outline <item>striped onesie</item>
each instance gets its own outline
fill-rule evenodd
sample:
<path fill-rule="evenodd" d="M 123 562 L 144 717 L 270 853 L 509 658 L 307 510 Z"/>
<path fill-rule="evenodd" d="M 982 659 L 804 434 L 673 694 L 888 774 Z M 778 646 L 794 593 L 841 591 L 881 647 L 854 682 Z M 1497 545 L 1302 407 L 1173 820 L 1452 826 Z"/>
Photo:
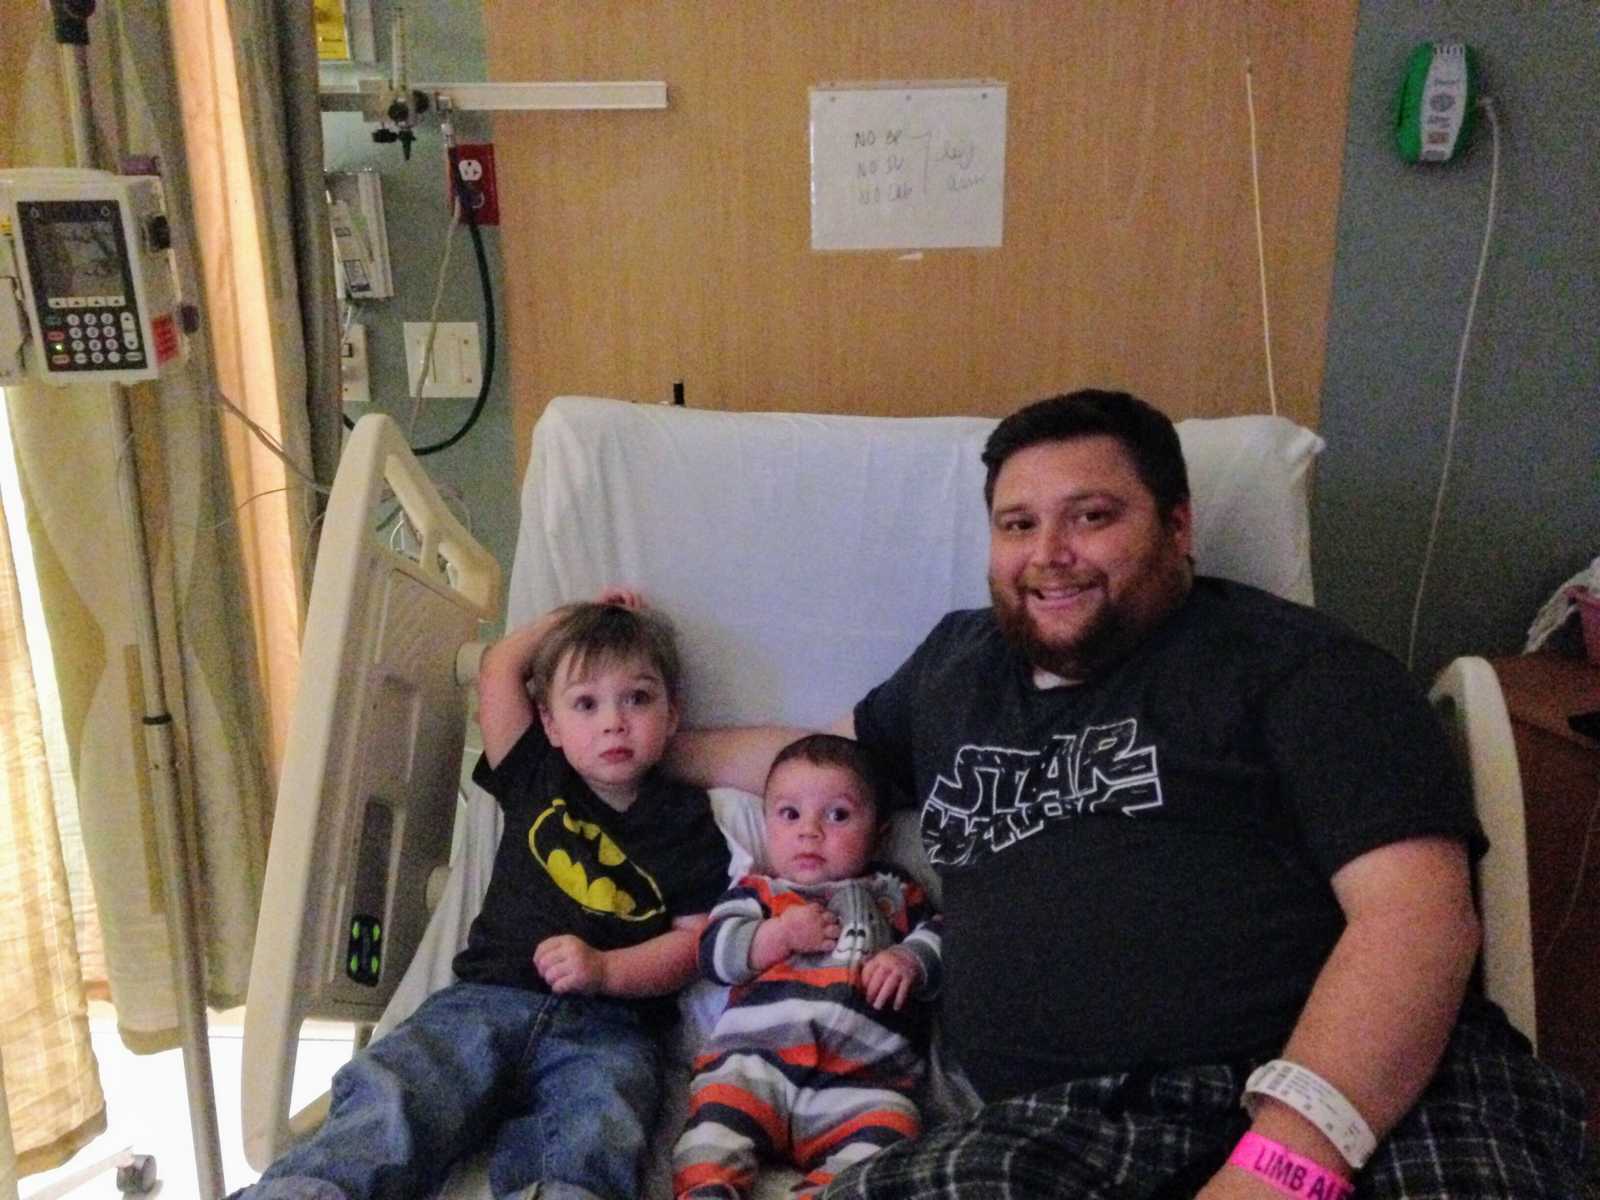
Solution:
<path fill-rule="evenodd" d="M 917 956 L 925 979 L 913 999 L 928 1000 L 940 985 L 940 922 L 922 888 L 897 867 L 875 863 L 859 878 L 805 886 L 762 875 L 746 875 L 717 902 L 700 943 L 700 967 L 706 978 L 731 986 L 728 1003 L 695 1063 L 688 1122 L 674 1152 L 674 1190 L 679 1197 L 745 1197 L 751 1192 L 761 1158 L 793 1162 L 806 1175 L 795 1196 L 813 1196 L 842 1168 L 921 1130 L 919 1114 L 909 1095 L 921 1080 L 925 1012 L 914 1002 L 899 1011 L 872 1009 L 860 987 L 860 969 L 874 953 L 899 944 Z M 749 966 L 751 945 L 760 922 L 813 900 L 838 915 L 842 929 L 833 951 L 794 956 L 755 975 Z"/>

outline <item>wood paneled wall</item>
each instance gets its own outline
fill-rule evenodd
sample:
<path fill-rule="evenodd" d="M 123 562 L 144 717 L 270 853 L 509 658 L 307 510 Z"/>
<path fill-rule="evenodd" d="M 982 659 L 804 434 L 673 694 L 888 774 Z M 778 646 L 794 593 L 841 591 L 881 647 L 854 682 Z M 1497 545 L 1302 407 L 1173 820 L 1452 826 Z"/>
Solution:
<path fill-rule="evenodd" d="M 1077 386 L 1125 386 L 1180 417 L 1268 410 L 1244 70 L 1253 63 L 1273 351 L 1280 411 L 1313 426 L 1317 417 L 1357 0 L 1103 0 L 1099 3 L 1034 0 L 485 0 L 491 78 L 498 80 L 666 79 L 668 111 L 499 116 L 495 123 L 505 256 L 505 314 L 520 457 L 533 421 L 551 395 L 575 392 L 663 402 L 680 379 L 691 407 L 903 414 L 1000 414 L 1033 397 Z M 827 80 L 996 78 L 1009 84 L 1003 247 L 989 250 L 817 253 L 809 248 L 808 86 Z"/>

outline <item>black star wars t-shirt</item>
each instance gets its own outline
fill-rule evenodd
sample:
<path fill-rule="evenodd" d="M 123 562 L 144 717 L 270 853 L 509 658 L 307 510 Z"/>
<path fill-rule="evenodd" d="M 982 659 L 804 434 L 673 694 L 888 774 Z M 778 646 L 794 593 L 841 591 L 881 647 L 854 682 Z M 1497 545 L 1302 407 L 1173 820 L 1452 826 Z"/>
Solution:
<path fill-rule="evenodd" d="M 855 731 L 920 807 L 924 846 L 943 881 L 946 1032 L 952 1048 L 986 1099 L 1018 1094 L 1079 1077 L 1149 1065 L 1230 1061 L 1281 1049 L 1345 921 L 1329 881 L 1343 864 L 1386 843 L 1421 835 L 1479 838 L 1465 790 L 1437 719 L 1398 664 L 1320 614 L 1241 585 L 1201 578 L 1186 601 L 1131 656 L 1086 684 L 1039 689 L 1028 665 L 1004 642 L 988 609 L 950 614 L 896 673 L 856 706 Z"/>
<path fill-rule="evenodd" d="M 703 790 L 649 771 L 631 808 L 619 813 L 600 800 L 547 739 L 536 720 L 495 769 L 480 759 L 473 780 L 498 799 L 506 819 L 484 902 L 470 929 L 467 945 L 453 963 L 459 979 L 548 991 L 531 962 L 535 947 L 547 937 L 572 933 L 600 951 L 634 946 L 668 931 L 674 917 L 708 911 L 728 883 L 729 853 Z"/>

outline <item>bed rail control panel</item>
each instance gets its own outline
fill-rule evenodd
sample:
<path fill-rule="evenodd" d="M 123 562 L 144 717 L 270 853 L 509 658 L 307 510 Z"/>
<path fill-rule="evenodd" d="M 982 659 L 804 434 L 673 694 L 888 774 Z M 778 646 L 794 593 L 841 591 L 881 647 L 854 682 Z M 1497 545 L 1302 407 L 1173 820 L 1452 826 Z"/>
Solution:
<path fill-rule="evenodd" d="M 9 241 L 8 253 L 0 253 L 0 281 L 0 302 L 11 306 L 23 329 L 18 355 L 0 354 L 0 380 L 29 376 L 57 384 L 81 381 L 132 383 L 154 378 L 187 358 L 187 338 L 195 310 L 181 303 L 175 254 L 160 179 L 154 175 L 126 176 L 88 169 L 25 169 L 0 172 L 0 239 Z"/>
<path fill-rule="evenodd" d="M 245 1018 L 243 1129 L 247 1159 L 260 1170 L 317 1117 L 288 1113 L 299 1027 L 308 1019 L 378 1022 L 428 926 L 427 890 L 449 863 L 467 729 L 466 692 L 457 679 L 459 649 L 484 639 L 483 623 L 497 617 L 500 567 L 452 515 L 387 415 L 371 413 L 358 421 L 346 444 L 328 504 L 306 619 L 299 684 L 282 772 L 264 887 Z M 415 553 L 398 549 L 376 531 L 397 501 L 414 534 Z"/>
<path fill-rule="evenodd" d="M 381 976 L 381 922 L 374 916 L 357 913 L 352 920 L 351 936 L 349 941 L 346 974 L 355 982 L 369 986 L 376 986 Z"/>
<path fill-rule="evenodd" d="M 383 913 L 386 907 L 386 881 L 391 855 L 394 827 L 393 813 L 390 805 L 379 799 L 370 799 L 365 806 L 356 852 L 350 935 L 345 948 L 344 963 L 346 977 L 358 984 L 372 988 L 380 982 L 383 965 Z"/>

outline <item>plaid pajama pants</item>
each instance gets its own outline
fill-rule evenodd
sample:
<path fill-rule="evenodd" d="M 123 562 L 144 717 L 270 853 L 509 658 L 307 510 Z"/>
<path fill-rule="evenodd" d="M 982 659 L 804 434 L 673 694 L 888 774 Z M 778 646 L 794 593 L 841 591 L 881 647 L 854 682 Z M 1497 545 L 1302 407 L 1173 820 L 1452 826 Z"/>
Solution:
<path fill-rule="evenodd" d="M 1189 1200 L 1218 1169 L 1249 1124 L 1238 1100 L 1252 1063 L 1170 1069 L 1088 1078 L 985 1106 L 973 1117 L 934 1128 L 917 1140 L 886 1149 L 836 1178 L 824 1195 L 836 1200 Z M 1494 1008 L 1472 1004 L 1459 1022 L 1434 1079 L 1413 1111 L 1391 1133 L 1356 1179 L 1356 1200 L 1580 1200 L 1583 1194 L 1584 1098 L 1576 1084 L 1534 1059 Z"/>

